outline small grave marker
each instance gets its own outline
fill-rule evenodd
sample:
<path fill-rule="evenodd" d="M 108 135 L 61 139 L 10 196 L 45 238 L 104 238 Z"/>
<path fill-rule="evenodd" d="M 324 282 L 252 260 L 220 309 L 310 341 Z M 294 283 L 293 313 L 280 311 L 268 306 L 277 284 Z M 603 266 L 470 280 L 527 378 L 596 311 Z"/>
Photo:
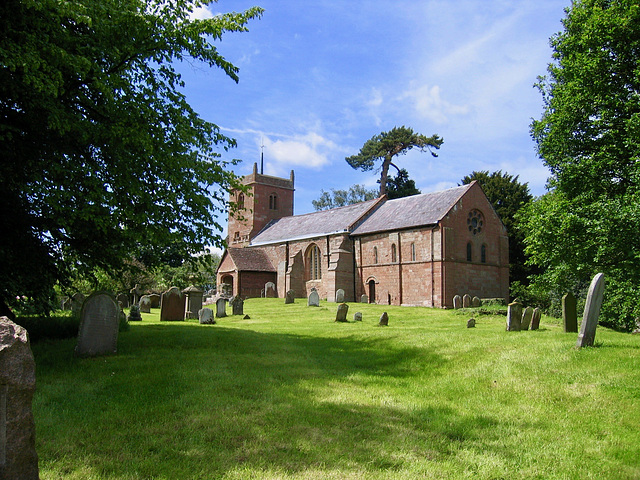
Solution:
<path fill-rule="evenodd" d="M 469 294 L 465 294 L 463 297 L 463 308 L 470 308 L 472 299 L 470 295 Z"/>
<path fill-rule="evenodd" d="M 593 346 L 600 310 L 603 300 L 605 286 L 603 273 L 598 273 L 593 279 L 590 285 L 588 292 L 580 331 L 576 345 L 579 348 L 589 346 Z"/>
<path fill-rule="evenodd" d="M 285 304 L 293 304 L 295 300 L 295 292 L 292 290 L 288 290 L 285 295 Z"/>
<path fill-rule="evenodd" d="M 531 324 L 531 330 L 538 330 L 541 318 L 541 313 L 540 309 L 536 307 L 533 311 L 533 314 Z"/>
<path fill-rule="evenodd" d="M 529 306 L 524 309 L 522 316 L 521 324 L 520 329 L 523 330 L 529 330 L 529 328 L 533 315 L 533 308 Z"/>
<path fill-rule="evenodd" d="M 308 306 L 313 306 L 318 307 L 319 305 L 319 295 L 316 289 L 312 288 L 308 298 Z"/>
<path fill-rule="evenodd" d="M 277 292 L 275 283 L 271 282 L 267 282 L 265 285 L 265 290 L 264 288 L 266 298 L 277 298 Z"/>
<path fill-rule="evenodd" d="M 346 318 L 349 306 L 344 303 L 342 303 L 338 305 L 336 317 L 335 321 L 338 322 L 347 322 L 347 318 Z"/>
<path fill-rule="evenodd" d="M 453 298 L 453 307 L 454 309 L 458 309 L 462 308 L 462 297 L 459 295 L 455 295 Z"/>
<path fill-rule="evenodd" d="M 342 289 L 338 289 L 336 292 L 335 299 L 336 303 L 343 303 L 345 300 L 345 291 Z"/>
<path fill-rule="evenodd" d="M 227 316 L 226 313 L 226 304 L 227 300 L 224 298 L 218 298 L 216 301 L 216 318 L 222 318 Z"/>
<path fill-rule="evenodd" d="M 387 312 L 383 312 L 381 316 L 380 317 L 378 326 L 388 326 L 388 322 L 389 320 Z"/>

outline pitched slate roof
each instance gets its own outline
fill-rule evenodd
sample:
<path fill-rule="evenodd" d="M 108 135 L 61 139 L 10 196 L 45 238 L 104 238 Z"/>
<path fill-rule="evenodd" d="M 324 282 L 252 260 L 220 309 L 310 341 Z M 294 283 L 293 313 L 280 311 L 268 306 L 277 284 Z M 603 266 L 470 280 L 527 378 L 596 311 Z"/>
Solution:
<path fill-rule="evenodd" d="M 469 189 L 473 183 L 466 185 L 442 191 L 411 196 L 387 201 L 361 222 L 350 234 L 358 235 L 437 224 Z"/>
<path fill-rule="evenodd" d="M 302 215 L 285 217 L 271 222 L 251 240 L 251 246 L 270 244 L 284 241 L 318 237 L 338 233 L 349 232 L 354 224 L 383 200 L 379 198 L 351 205 Z"/>
<path fill-rule="evenodd" d="M 228 248 L 226 251 L 230 256 L 238 271 L 274 272 L 276 272 L 276 270 L 263 250 L 259 249 L 245 248 Z"/>

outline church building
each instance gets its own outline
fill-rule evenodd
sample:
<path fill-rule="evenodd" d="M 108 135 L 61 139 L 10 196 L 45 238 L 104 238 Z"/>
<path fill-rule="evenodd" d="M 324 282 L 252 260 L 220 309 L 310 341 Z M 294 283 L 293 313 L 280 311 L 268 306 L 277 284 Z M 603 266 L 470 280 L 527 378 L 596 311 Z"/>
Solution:
<path fill-rule="evenodd" d="M 244 177 L 243 183 L 249 187 L 249 194 L 234 192 L 231 199 L 244 206 L 243 218 L 230 216 L 228 226 L 228 247 L 224 253 L 217 271 L 217 284 L 233 294 L 246 298 L 264 295 L 265 283 L 274 282 L 279 298 L 292 289 L 297 297 L 306 297 L 314 287 L 322 298 L 334 301 L 337 289 L 344 289 L 346 301 L 359 301 L 364 293 L 370 303 L 452 308 L 454 296 L 467 294 L 484 298 L 502 298 L 508 301 L 509 289 L 508 239 L 506 229 L 477 182 L 442 191 L 389 200 L 385 196 L 353 205 L 301 215 L 293 215 L 294 173 L 289 179 L 260 174 L 255 163 L 253 173 Z"/>

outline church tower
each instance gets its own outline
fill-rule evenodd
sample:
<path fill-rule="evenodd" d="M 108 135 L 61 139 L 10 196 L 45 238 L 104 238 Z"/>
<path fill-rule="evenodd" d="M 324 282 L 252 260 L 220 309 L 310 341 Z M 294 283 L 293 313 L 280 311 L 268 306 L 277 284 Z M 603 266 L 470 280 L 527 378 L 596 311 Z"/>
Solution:
<path fill-rule="evenodd" d="M 245 208 L 233 216 L 229 213 L 228 224 L 228 247 L 247 247 L 251 239 L 256 235 L 272 220 L 293 215 L 294 195 L 294 173 L 292 169 L 289 179 L 271 176 L 258 173 L 257 163 L 254 163 L 253 172 L 243 178 L 242 183 L 250 187 L 247 195 L 237 191 L 231 192 L 230 201 L 234 201 Z"/>

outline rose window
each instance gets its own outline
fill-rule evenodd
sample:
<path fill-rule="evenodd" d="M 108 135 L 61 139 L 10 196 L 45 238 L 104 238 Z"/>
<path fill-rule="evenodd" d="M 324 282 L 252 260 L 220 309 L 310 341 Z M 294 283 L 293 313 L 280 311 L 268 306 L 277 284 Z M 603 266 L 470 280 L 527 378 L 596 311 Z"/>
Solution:
<path fill-rule="evenodd" d="M 474 235 L 480 233 L 484 225 L 484 219 L 482 213 L 478 210 L 472 210 L 468 216 L 467 222 L 469 231 Z"/>

